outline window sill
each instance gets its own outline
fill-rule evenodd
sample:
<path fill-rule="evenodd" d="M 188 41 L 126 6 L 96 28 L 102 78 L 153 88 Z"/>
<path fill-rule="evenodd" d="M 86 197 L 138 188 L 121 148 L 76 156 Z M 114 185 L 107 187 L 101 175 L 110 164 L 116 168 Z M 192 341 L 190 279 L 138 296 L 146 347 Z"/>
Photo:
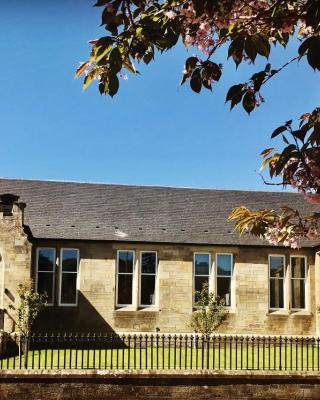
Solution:
<path fill-rule="evenodd" d="M 292 317 L 304 316 L 308 317 L 313 316 L 313 313 L 307 310 L 268 310 L 270 311 L 265 314 L 268 316 L 294 316 Z"/>
<path fill-rule="evenodd" d="M 313 316 L 313 313 L 311 311 L 305 310 L 292 310 L 291 313 L 292 316 L 304 316 L 308 317 L 309 316 Z"/>
<path fill-rule="evenodd" d="M 115 308 L 115 312 L 124 312 L 129 311 L 131 312 L 138 311 L 138 309 L 132 306 L 119 306 Z"/>
<path fill-rule="evenodd" d="M 162 310 L 160 309 L 159 308 L 154 306 L 150 307 L 146 307 L 140 306 L 138 309 L 139 312 L 158 312 Z"/>
<path fill-rule="evenodd" d="M 281 316 L 289 316 L 291 315 L 290 311 L 286 310 L 270 310 L 265 314 L 268 316 L 276 316 L 274 317 Z"/>
<path fill-rule="evenodd" d="M 145 312 L 147 313 L 158 312 L 162 310 L 156 307 L 140 307 L 136 308 L 132 306 L 125 306 L 123 307 L 117 307 L 115 310 L 115 312 L 119 313 L 124 312 Z"/>

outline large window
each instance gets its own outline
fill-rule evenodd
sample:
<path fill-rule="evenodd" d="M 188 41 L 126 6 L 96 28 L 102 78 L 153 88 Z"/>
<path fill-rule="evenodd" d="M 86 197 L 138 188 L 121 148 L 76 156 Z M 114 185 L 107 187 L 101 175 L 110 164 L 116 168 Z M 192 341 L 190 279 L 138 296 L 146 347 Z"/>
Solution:
<path fill-rule="evenodd" d="M 59 305 L 77 305 L 78 289 L 78 277 L 79 255 L 79 249 L 63 248 L 61 250 L 60 277 L 60 288 Z"/>
<path fill-rule="evenodd" d="M 140 306 L 150 306 L 155 305 L 156 279 L 157 269 L 157 252 L 141 252 L 141 264 L 140 297 Z"/>
<path fill-rule="evenodd" d="M 231 294 L 233 267 L 233 254 L 216 254 L 216 274 L 217 278 L 216 285 L 217 296 L 224 299 L 226 306 L 231 306 Z"/>
<path fill-rule="evenodd" d="M 37 273 L 36 280 L 37 292 L 42 294 L 46 293 L 48 297 L 47 301 L 49 305 L 53 305 L 54 301 L 54 286 L 56 257 L 55 256 L 55 248 L 37 248 L 37 256 L 36 254 L 37 262 Z"/>
<path fill-rule="evenodd" d="M 128 251 L 120 250 L 117 254 L 117 306 L 133 305 L 133 284 L 134 262 L 134 251 Z"/>
<path fill-rule="evenodd" d="M 194 253 L 194 291 L 198 292 L 202 290 L 206 283 L 209 287 L 210 265 L 210 254 L 208 253 Z M 195 299 L 193 300 L 197 301 L 197 294 L 195 293 Z"/>
<path fill-rule="evenodd" d="M 292 309 L 306 309 L 306 302 L 305 298 L 306 292 L 306 258 L 302 256 L 290 256 L 291 272 L 291 295 Z"/>
<path fill-rule="evenodd" d="M 282 255 L 269 255 L 269 296 L 270 304 L 269 302 L 270 309 L 280 309 L 284 308 L 284 289 L 285 267 L 285 257 Z"/>

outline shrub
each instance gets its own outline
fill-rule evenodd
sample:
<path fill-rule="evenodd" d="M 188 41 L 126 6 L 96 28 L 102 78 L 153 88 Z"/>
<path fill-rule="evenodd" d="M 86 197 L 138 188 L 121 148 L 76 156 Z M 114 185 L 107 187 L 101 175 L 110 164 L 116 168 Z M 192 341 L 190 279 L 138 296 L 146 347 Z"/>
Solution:
<path fill-rule="evenodd" d="M 193 313 L 191 317 L 191 326 L 195 332 L 200 333 L 206 336 L 211 334 L 227 319 L 228 315 L 228 311 L 225 307 L 225 303 L 223 299 L 214 295 L 215 294 L 209 291 L 208 283 L 204 283 L 201 291 L 196 291 L 196 301 L 195 305 L 196 309 Z"/>
<path fill-rule="evenodd" d="M 11 306 L 9 307 L 16 310 L 17 317 L 16 324 L 20 334 L 25 335 L 29 334 L 36 319 L 38 315 L 45 307 L 47 303 L 47 294 L 40 294 L 34 291 L 31 279 L 28 283 L 24 284 L 19 284 L 17 291 L 19 298 L 19 302 L 17 307 Z"/>

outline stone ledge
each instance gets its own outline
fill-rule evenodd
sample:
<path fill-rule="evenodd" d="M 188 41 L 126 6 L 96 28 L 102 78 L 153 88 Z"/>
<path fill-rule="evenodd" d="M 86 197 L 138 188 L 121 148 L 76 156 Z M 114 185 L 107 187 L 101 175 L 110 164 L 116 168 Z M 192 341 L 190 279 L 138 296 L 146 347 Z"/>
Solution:
<path fill-rule="evenodd" d="M 0 381 L 9 380 L 15 380 L 19 381 L 32 380 L 51 379 L 55 380 L 84 379 L 107 379 L 146 379 L 150 378 L 163 379 L 202 379 L 225 380 L 270 380 L 274 381 L 293 380 L 313 381 L 320 384 L 320 371 L 256 371 L 252 370 L 220 371 L 196 370 L 170 370 L 125 370 L 121 371 L 109 370 L 73 370 L 5 370 L 0 371 Z"/>

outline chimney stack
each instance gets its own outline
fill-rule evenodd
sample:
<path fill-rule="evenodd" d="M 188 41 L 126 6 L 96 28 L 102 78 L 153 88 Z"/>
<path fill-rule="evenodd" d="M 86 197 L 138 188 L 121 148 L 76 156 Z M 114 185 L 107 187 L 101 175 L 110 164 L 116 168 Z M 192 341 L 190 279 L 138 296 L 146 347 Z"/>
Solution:
<path fill-rule="evenodd" d="M 24 209 L 26 206 L 26 204 L 18 201 L 20 197 L 14 194 L 6 193 L 1 195 L 0 196 L 0 219 L 2 213 L 2 219 L 5 220 L 9 219 L 7 220 L 15 219 L 19 220 L 19 225 L 23 225 L 24 221 L 23 220 Z"/>

